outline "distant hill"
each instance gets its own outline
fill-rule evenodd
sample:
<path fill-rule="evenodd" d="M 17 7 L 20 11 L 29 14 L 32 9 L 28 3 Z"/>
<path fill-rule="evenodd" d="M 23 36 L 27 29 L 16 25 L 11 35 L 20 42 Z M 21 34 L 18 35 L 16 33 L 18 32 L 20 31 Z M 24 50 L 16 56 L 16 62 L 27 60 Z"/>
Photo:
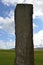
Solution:
<path fill-rule="evenodd" d="M 43 47 L 39 48 L 34 48 L 34 50 L 41 50 L 39 51 L 43 50 Z"/>

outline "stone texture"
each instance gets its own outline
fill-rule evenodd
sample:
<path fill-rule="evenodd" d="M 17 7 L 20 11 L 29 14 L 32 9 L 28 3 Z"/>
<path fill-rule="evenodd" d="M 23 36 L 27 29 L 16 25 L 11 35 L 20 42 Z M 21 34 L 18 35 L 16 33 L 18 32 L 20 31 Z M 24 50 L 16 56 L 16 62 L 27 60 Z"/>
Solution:
<path fill-rule="evenodd" d="M 34 57 L 33 44 L 33 32 L 32 27 L 33 29 L 32 24 L 32 19 L 33 9 L 33 5 L 31 4 L 17 4 L 15 11 L 15 27 L 16 41 L 16 49 L 15 47 L 16 51 L 16 56 L 15 65 L 34 65 Z"/>

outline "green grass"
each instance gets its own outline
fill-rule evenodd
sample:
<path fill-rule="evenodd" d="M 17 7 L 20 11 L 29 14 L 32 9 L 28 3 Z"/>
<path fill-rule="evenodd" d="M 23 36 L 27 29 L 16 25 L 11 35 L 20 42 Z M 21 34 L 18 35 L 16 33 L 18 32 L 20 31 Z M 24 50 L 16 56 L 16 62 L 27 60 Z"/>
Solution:
<path fill-rule="evenodd" d="M 13 50 L 0 50 L 0 65 L 14 65 L 15 53 L 15 51 Z"/>
<path fill-rule="evenodd" d="M 0 50 L 0 65 L 14 65 L 15 57 L 15 50 Z M 37 50 L 39 51 L 35 50 L 34 53 L 34 61 L 35 65 L 43 65 L 43 50 L 41 51 Z"/>
<path fill-rule="evenodd" d="M 43 65 L 43 50 L 38 50 L 40 51 L 34 51 L 34 61 L 35 65 Z"/>

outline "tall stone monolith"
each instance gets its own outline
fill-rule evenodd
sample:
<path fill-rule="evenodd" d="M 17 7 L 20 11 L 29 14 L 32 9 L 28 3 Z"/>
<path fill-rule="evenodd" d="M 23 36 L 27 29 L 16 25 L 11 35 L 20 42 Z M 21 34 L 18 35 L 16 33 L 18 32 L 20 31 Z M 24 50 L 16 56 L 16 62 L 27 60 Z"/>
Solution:
<path fill-rule="evenodd" d="M 16 51 L 16 56 L 15 65 L 34 65 L 34 57 L 33 44 L 33 31 L 32 27 L 33 29 L 32 23 L 32 19 L 33 9 L 33 5 L 31 4 L 17 4 L 15 11 L 15 27 L 16 41 L 16 49 L 15 47 Z"/>

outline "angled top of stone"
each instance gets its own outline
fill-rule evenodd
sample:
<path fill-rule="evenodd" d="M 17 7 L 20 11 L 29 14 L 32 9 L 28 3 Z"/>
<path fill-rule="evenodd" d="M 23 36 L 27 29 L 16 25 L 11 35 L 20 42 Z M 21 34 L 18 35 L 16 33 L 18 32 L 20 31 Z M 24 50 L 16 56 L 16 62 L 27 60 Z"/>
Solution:
<path fill-rule="evenodd" d="M 29 12 L 30 10 L 33 15 L 33 4 L 17 4 L 16 8 L 28 8 L 29 10 Z"/>

